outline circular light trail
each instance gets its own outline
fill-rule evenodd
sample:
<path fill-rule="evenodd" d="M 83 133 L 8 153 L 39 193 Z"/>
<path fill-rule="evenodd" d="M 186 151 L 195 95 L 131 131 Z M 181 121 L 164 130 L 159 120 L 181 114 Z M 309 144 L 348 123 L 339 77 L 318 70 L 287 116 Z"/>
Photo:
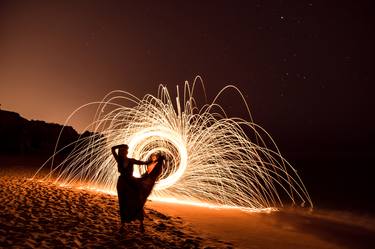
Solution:
<path fill-rule="evenodd" d="M 169 141 L 177 148 L 180 159 L 181 157 L 177 170 L 172 174 L 168 175 L 168 177 L 159 181 L 158 182 L 155 187 L 155 190 L 159 190 L 167 188 L 171 186 L 177 182 L 183 175 L 187 167 L 188 157 L 185 144 L 182 138 L 172 130 L 166 130 L 162 127 L 151 127 L 143 130 L 133 135 L 130 139 L 128 144 L 129 148 L 129 157 L 133 157 L 137 158 L 141 155 L 141 151 L 145 146 L 145 142 L 147 143 L 149 139 L 156 137 L 163 140 Z M 166 147 L 159 147 L 152 150 L 147 154 L 146 158 L 154 152 L 158 151 L 166 153 L 171 151 Z M 133 150 L 143 141 L 145 141 L 142 147 L 137 151 Z M 135 176 L 140 176 L 139 172 L 137 172 Z"/>

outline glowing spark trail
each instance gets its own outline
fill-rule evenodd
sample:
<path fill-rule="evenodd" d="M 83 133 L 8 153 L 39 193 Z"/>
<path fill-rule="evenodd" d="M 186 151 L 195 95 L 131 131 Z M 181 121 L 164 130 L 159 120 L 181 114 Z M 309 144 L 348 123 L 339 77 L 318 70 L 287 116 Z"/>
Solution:
<path fill-rule="evenodd" d="M 263 129 L 252 121 L 249 108 L 241 92 L 234 86 L 228 86 L 221 90 L 212 102 L 199 107 L 193 96 L 196 83 L 201 83 L 204 92 L 204 85 L 199 75 L 191 85 L 185 81 L 182 99 L 177 86 L 177 98 L 173 101 L 166 86 L 159 85 L 157 97 L 149 94 L 140 99 L 127 92 L 117 90 L 109 93 L 99 102 L 89 103 L 79 108 L 71 114 L 66 123 L 81 110 L 95 104 L 98 108 L 93 122 L 86 127 L 91 131 L 90 135 L 82 136 L 75 142 L 67 146 L 71 151 L 62 162 L 55 164 L 54 157 L 66 148 L 57 151 L 42 167 L 51 164 L 51 170 L 47 178 L 52 177 L 61 185 L 87 187 L 107 192 L 115 192 L 118 175 L 116 163 L 111 153 L 111 146 L 124 143 L 129 145 L 129 157 L 145 160 L 154 152 L 159 151 L 165 154 L 167 159 L 163 174 L 155 187 L 151 197 L 169 201 L 174 200 L 186 203 L 193 203 L 249 209 L 261 209 L 282 206 L 287 198 L 294 204 L 307 204 L 312 208 L 312 202 L 306 189 L 296 171 L 281 155 L 270 135 Z M 249 120 L 227 116 L 223 108 L 217 103 L 223 92 L 233 88 L 243 100 L 244 107 L 250 116 Z M 135 167 L 134 176 L 139 176 L 146 171 L 144 167 Z"/>

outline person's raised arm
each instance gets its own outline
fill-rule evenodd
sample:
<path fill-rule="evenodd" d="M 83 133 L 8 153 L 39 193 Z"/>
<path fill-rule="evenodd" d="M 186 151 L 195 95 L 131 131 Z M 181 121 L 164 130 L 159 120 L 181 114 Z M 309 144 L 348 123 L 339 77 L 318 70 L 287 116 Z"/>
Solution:
<path fill-rule="evenodd" d="M 111 149 L 111 151 L 116 161 L 118 160 L 118 156 L 119 158 L 117 151 L 116 153 L 116 149 L 118 149 L 123 146 L 125 145 L 121 144 L 119 145 L 113 146 Z"/>
<path fill-rule="evenodd" d="M 133 159 L 132 159 L 134 164 L 141 165 L 146 165 L 152 162 L 153 161 L 148 160 L 150 161 L 144 161 Z"/>

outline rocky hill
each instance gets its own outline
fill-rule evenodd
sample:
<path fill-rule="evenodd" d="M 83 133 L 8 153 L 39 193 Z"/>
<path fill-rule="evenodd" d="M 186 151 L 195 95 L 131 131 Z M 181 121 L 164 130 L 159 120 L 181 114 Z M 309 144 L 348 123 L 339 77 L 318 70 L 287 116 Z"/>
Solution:
<path fill-rule="evenodd" d="M 33 120 L 28 120 L 22 117 L 18 113 L 2 110 L 0 110 L 0 154 L 13 155 L 23 155 L 34 154 L 44 155 L 53 153 L 57 140 L 63 126 L 58 124 L 51 123 L 47 123 L 43 121 Z M 78 139 L 79 135 L 71 126 L 65 126 L 60 138 L 59 147 L 60 148 Z"/>

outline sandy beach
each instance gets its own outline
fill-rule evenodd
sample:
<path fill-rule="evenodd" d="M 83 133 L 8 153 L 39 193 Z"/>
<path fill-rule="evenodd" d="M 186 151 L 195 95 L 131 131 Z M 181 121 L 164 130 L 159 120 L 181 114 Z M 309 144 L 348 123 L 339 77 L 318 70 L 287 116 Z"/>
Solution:
<path fill-rule="evenodd" d="M 146 208 L 145 233 L 139 233 L 138 223 L 127 224 L 125 233 L 119 232 L 118 204 L 115 196 L 87 191 L 59 187 L 48 183 L 32 181 L 25 177 L 3 176 L 0 179 L 0 207 L 2 211 L 0 217 L 0 247 L 45 248 L 57 247 L 64 248 L 95 248 L 99 247 L 110 248 L 124 247 L 129 248 L 183 248 L 216 247 L 224 248 L 231 247 L 231 244 L 209 238 L 195 232 L 181 218 L 168 216 L 154 210 Z"/>
<path fill-rule="evenodd" d="M 51 183 L 34 180 L 30 180 L 32 170 L 26 170 L 21 167 L 12 167 L 11 171 L 2 169 L 0 180 L 0 207 L 2 211 L 0 215 L 0 247 L 5 248 L 115 248 L 258 248 L 305 248 L 309 249 L 318 248 L 325 249 L 348 248 L 371 248 L 375 243 L 375 223 L 373 217 L 364 215 L 359 216 L 354 214 L 334 211 L 318 211 L 310 212 L 294 209 L 268 213 L 247 213 L 239 210 L 215 209 L 152 201 L 146 202 L 145 234 L 140 233 L 137 222 L 128 224 L 124 233 L 119 231 L 118 205 L 116 196 L 90 191 L 64 187 L 60 187 Z"/>
<path fill-rule="evenodd" d="M 172 216 L 177 215 L 185 221 L 190 223 L 194 229 L 211 237 L 231 242 L 235 248 L 263 249 L 270 248 L 287 249 L 291 248 L 299 249 L 303 248 L 308 249 L 332 249 L 339 248 L 368 249 L 372 248 L 375 243 L 375 221 L 373 216 L 355 214 L 348 212 L 343 212 L 328 210 L 316 210 L 309 212 L 305 210 L 291 209 L 281 210 L 269 213 L 248 213 L 237 210 L 219 209 L 213 209 L 180 205 L 176 204 L 152 202 L 147 206 Z"/>

